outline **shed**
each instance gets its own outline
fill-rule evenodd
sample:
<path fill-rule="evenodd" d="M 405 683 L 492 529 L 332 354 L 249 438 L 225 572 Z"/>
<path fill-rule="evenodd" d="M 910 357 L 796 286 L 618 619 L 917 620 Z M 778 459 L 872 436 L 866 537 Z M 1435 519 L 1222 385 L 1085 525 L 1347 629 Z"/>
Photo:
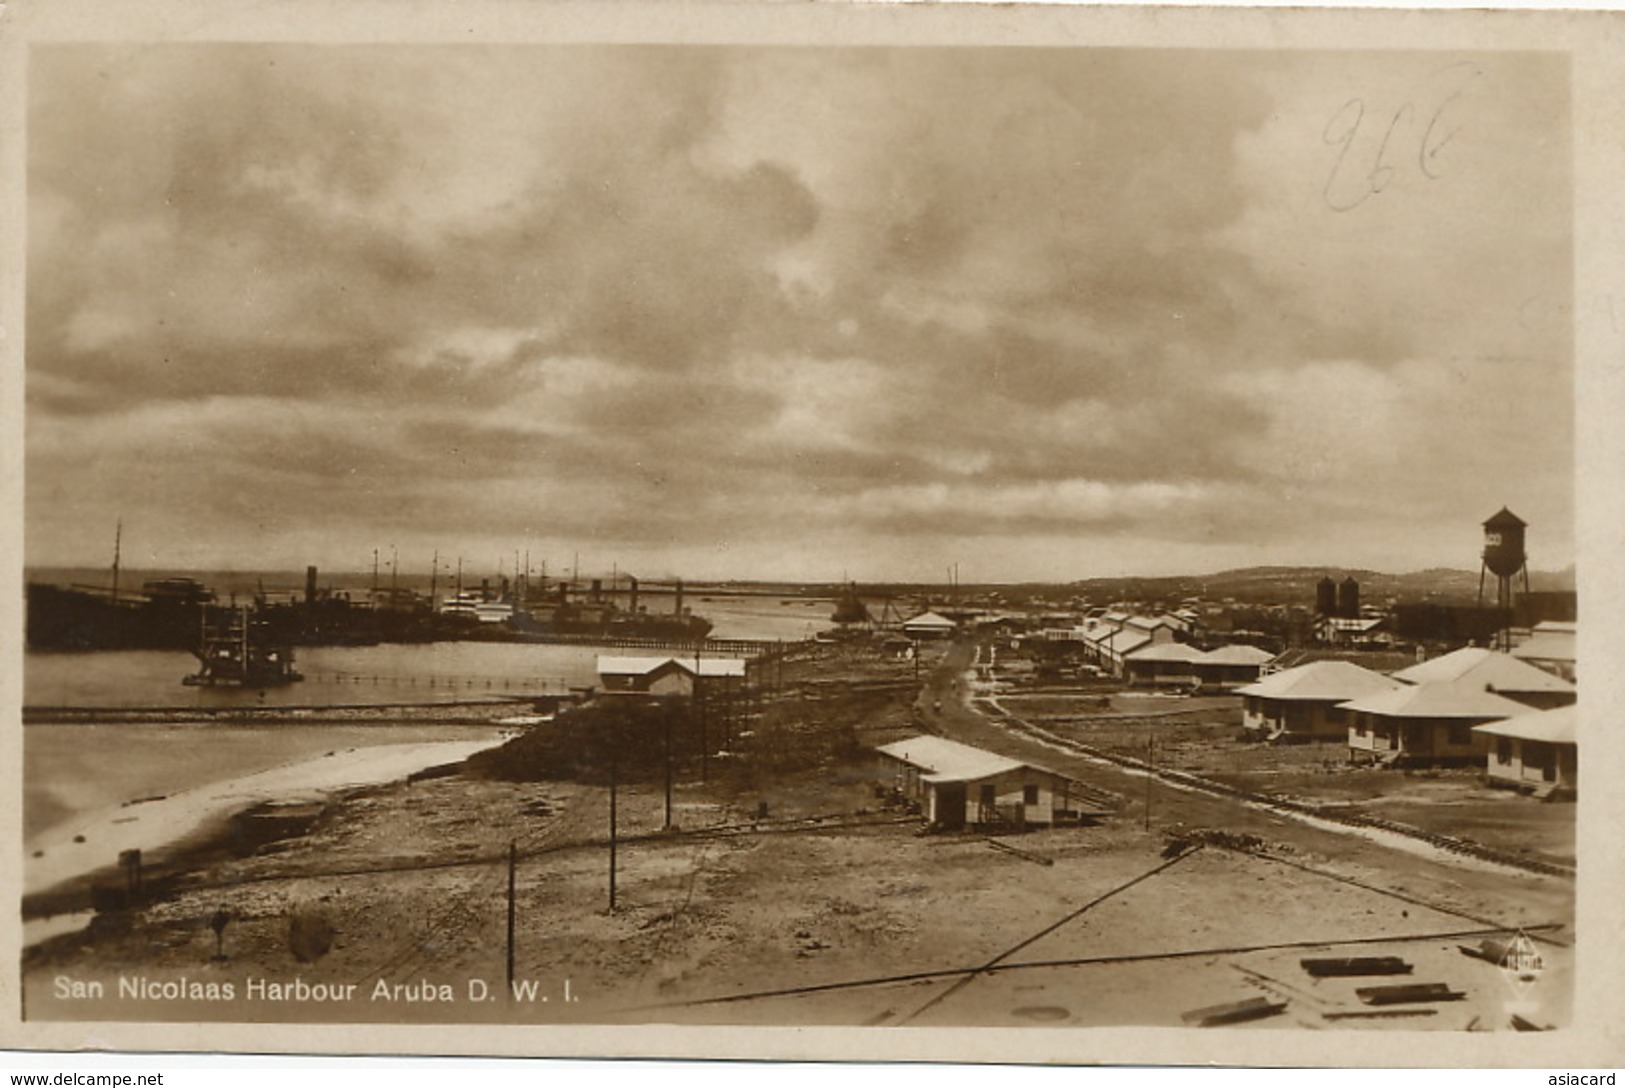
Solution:
<path fill-rule="evenodd" d="M 1077 816 L 1073 806 L 1072 779 L 1051 770 L 937 736 L 921 735 L 876 748 L 898 791 L 920 804 L 930 825 L 946 830 L 1055 824 L 1058 820 Z"/>

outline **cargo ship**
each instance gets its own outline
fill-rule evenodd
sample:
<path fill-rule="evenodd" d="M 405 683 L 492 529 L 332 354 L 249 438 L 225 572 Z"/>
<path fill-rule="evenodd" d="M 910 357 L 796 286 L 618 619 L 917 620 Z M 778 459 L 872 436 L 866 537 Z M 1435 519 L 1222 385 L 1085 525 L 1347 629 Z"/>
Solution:
<path fill-rule="evenodd" d="M 214 602 L 214 595 L 198 581 L 187 578 L 170 578 L 144 582 L 140 594 L 120 594 L 117 590 L 32 582 L 26 585 L 26 638 L 29 649 L 45 651 L 76 651 L 146 649 L 190 650 L 196 642 L 204 610 Z"/>
<path fill-rule="evenodd" d="M 352 590 L 319 587 L 317 567 L 307 567 L 304 591 L 269 600 L 262 587 L 253 597 L 252 626 L 264 644 L 285 647 L 363 645 L 467 640 L 589 643 L 593 641 L 643 640 L 690 644 L 705 641 L 713 625 L 684 606 L 682 581 L 675 582 L 673 608 L 656 612 L 640 606 L 638 579 L 622 574 L 605 591 L 602 579 L 592 579 L 588 590 L 562 580 L 544 586 L 504 579 L 495 585 L 483 580 L 478 589 L 458 589 L 444 599 L 394 585 Z M 216 594 L 195 578 L 173 577 L 146 581 L 139 594 L 119 591 L 116 561 L 111 588 L 30 582 L 27 587 L 27 640 L 29 649 L 40 651 L 163 649 L 198 652 L 200 632 L 235 607 L 218 604 Z"/>

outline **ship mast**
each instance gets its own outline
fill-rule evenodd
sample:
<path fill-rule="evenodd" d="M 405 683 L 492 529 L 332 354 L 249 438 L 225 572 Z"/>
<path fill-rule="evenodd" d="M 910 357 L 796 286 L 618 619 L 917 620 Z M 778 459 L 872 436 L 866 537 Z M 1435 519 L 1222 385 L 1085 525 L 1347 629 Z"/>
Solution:
<path fill-rule="evenodd" d="M 122 519 L 120 518 L 116 521 L 115 542 L 115 550 L 112 567 L 112 579 L 111 598 L 114 602 L 118 601 L 121 549 Z"/>

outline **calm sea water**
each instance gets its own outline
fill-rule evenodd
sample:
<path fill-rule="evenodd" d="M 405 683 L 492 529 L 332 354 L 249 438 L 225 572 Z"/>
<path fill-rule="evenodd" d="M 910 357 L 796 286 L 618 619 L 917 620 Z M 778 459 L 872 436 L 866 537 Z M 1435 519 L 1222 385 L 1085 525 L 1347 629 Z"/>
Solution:
<path fill-rule="evenodd" d="M 300 650 L 296 661 L 305 681 L 265 691 L 193 688 L 181 682 L 197 665 L 190 654 L 161 651 L 26 654 L 24 666 L 24 703 L 33 706 L 140 707 L 196 707 L 246 705 L 343 705 L 435 702 L 559 691 L 594 682 L 598 654 L 623 652 L 592 647 L 461 642 L 361 647 L 319 647 Z M 157 795 L 322 756 L 334 749 L 467 737 L 474 726 L 402 724 L 382 722 L 319 726 L 160 722 L 32 725 L 24 731 L 25 824 L 32 834 L 78 814 L 145 796 Z M 796 640 L 827 627 L 832 605 L 826 601 L 701 597 L 693 601 L 694 610 L 712 620 L 716 637 Z"/>
<path fill-rule="evenodd" d="M 597 655 L 621 652 L 587 646 L 456 642 L 426 644 L 304 648 L 297 653 L 296 666 L 306 679 L 300 683 L 262 690 L 188 687 L 181 681 L 198 667 L 190 653 L 167 651 L 123 651 L 88 653 L 28 653 L 24 665 L 24 703 L 31 706 L 143 707 L 204 707 L 246 705 L 288 706 L 441 702 L 500 695 L 557 692 L 595 682 Z M 792 640 L 808 637 L 828 624 L 830 603 L 770 598 L 700 598 L 695 610 L 713 620 L 715 637 Z"/>

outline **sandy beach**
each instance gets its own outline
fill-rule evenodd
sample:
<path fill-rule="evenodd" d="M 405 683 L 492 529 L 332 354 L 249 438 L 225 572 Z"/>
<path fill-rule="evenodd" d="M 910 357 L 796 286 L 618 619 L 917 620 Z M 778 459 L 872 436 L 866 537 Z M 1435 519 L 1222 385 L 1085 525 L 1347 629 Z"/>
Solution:
<path fill-rule="evenodd" d="M 41 893 L 115 864 L 121 851 L 139 849 L 148 857 L 158 856 L 232 814 L 262 801 L 315 799 L 334 790 L 392 782 L 430 766 L 458 761 L 499 741 L 496 730 L 476 736 L 450 740 L 351 748 L 249 774 L 238 776 L 139 802 L 111 805 L 73 818 L 31 837 L 25 844 L 25 896 Z"/>

